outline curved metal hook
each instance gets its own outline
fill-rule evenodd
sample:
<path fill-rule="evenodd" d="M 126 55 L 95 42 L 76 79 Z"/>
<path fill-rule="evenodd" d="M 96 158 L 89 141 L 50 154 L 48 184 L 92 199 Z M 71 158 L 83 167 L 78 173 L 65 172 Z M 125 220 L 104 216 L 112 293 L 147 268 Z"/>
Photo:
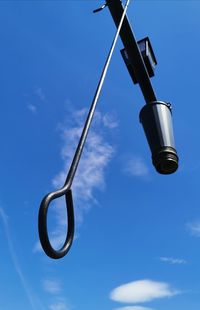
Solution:
<path fill-rule="evenodd" d="M 101 6 L 101 7 L 94 10 L 93 9 L 93 13 L 96 13 L 102 11 L 107 5 L 107 3 L 106 3 Z"/>
<path fill-rule="evenodd" d="M 43 199 L 40 206 L 38 218 L 38 222 L 39 236 L 42 247 L 45 253 L 50 257 L 54 259 L 58 259 L 63 257 L 66 255 L 70 248 L 72 244 L 74 236 L 74 216 L 73 203 L 72 192 L 70 188 L 68 189 L 67 190 L 65 186 L 63 189 L 47 194 Z M 62 196 L 65 195 L 67 213 L 68 215 L 68 225 L 66 239 L 63 245 L 59 250 L 55 250 L 52 246 L 50 242 L 48 233 L 47 224 L 47 219 L 48 209 L 52 201 L 57 198 Z"/>
<path fill-rule="evenodd" d="M 70 188 L 72 184 L 84 146 L 97 104 L 103 85 L 106 75 L 119 35 L 126 13 L 130 0 L 127 0 L 119 25 L 112 44 L 107 58 L 96 90 L 84 127 L 83 130 L 68 173 L 64 186 L 60 190 L 52 192 L 45 196 L 42 201 L 40 206 L 38 220 L 39 236 L 42 247 L 45 252 L 48 256 L 52 258 L 57 259 L 61 258 L 66 255 L 70 248 L 72 244 L 74 235 L 74 215 L 72 193 Z M 66 239 L 63 245 L 60 250 L 55 250 L 52 246 L 49 239 L 47 227 L 47 215 L 49 206 L 51 201 L 62 196 L 65 195 L 67 212 L 68 214 L 68 227 Z"/>

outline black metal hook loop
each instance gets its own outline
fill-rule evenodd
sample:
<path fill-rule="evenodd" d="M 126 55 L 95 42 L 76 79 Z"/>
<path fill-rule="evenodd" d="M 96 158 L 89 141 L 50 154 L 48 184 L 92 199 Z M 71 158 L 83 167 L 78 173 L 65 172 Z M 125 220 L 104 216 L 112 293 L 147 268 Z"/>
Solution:
<path fill-rule="evenodd" d="M 66 255 L 70 248 L 72 244 L 74 236 L 74 215 L 73 202 L 72 193 L 71 189 L 68 189 L 64 188 L 60 190 L 55 192 L 50 193 L 44 197 L 41 203 L 39 211 L 38 220 L 39 237 L 43 249 L 48 256 L 54 259 L 58 259 L 63 257 Z M 48 233 L 47 224 L 47 219 L 48 209 L 52 201 L 57 198 L 62 196 L 65 195 L 67 213 L 68 217 L 68 225 L 66 239 L 63 245 L 59 250 L 55 250 L 52 246 L 50 242 Z"/>

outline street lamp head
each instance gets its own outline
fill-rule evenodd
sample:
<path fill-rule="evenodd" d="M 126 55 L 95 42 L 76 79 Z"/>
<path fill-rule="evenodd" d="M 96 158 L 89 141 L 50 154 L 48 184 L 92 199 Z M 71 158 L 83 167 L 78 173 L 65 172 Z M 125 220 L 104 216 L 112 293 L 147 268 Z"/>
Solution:
<path fill-rule="evenodd" d="M 175 149 L 170 147 L 164 147 L 162 148 L 154 154 L 152 154 L 152 160 L 155 167 L 158 173 L 163 174 L 171 174 L 175 172 L 178 168 L 178 157 Z"/>
<path fill-rule="evenodd" d="M 150 148 L 152 153 L 152 160 L 153 164 L 158 172 L 162 174 L 169 174 L 173 173 L 177 170 L 178 166 L 178 158 L 177 153 L 175 147 L 171 114 L 171 104 L 160 101 L 155 101 L 148 104 L 143 107 L 140 113 L 140 122 L 142 123 L 148 142 Z"/>

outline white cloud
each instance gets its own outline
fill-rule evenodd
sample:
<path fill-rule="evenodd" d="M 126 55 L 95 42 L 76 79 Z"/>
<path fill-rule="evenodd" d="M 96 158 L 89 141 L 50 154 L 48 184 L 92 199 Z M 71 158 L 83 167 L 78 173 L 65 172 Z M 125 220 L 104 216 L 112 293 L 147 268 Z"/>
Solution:
<path fill-rule="evenodd" d="M 158 298 L 170 297 L 175 295 L 179 293 L 178 291 L 172 289 L 169 284 L 162 282 L 158 282 L 150 280 L 139 280 L 122 285 L 114 289 L 110 294 L 110 298 L 115 301 L 119 302 L 128 303 L 139 303 L 148 302 Z"/>
<path fill-rule="evenodd" d="M 178 265 L 182 264 L 186 264 L 187 262 L 186 260 L 177 258 L 169 257 L 160 257 L 160 259 L 163 263 L 164 262 L 171 264 L 180 264 Z"/>
<path fill-rule="evenodd" d="M 43 289 L 47 292 L 51 294 L 59 294 L 61 291 L 61 284 L 58 280 L 54 280 L 46 279 L 43 282 Z"/>
<path fill-rule="evenodd" d="M 148 307 L 134 306 L 129 306 L 125 307 L 116 308 L 113 310 L 153 310 L 153 309 Z"/>
<path fill-rule="evenodd" d="M 32 104 L 28 104 L 27 107 L 29 110 L 30 111 L 34 114 L 36 114 L 37 110 L 37 107 L 36 106 Z"/>
<path fill-rule="evenodd" d="M 37 241 L 34 246 L 33 248 L 33 252 L 36 253 L 37 252 L 41 252 L 42 251 L 42 247 L 40 242 L 38 241 Z"/>
<path fill-rule="evenodd" d="M 132 176 L 139 177 L 147 177 L 149 175 L 149 171 L 147 166 L 143 160 L 143 159 L 138 157 L 134 157 L 125 162 L 126 163 L 123 171 Z"/>
<path fill-rule="evenodd" d="M 114 116 L 110 115 L 111 114 L 107 114 L 103 116 L 103 122 L 104 126 L 109 128 L 111 129 L 116 128 L 118 127 L 118 123 Z"/>
<path fill-rule="evenodd" d="M 93 192 L 97 189 L 102 191 L 105 187 L 105 170 L 113 155 L 114 151 L 113 147 L 106 141 L 101 132 L 101 130 L 103 123 L 103 116 L 98 111 L 97 116 L 94 120 L 94 125 L 89 133 L 81 159 L 76 174 L 73 184 L 73 194 L 76 217 L 79 223 L 83 220 L 83 214 L 92 206 L 90 205 L 97 203 Z M 59 188 L 64 184 L 67 172 L 74 154 L 74 152 L 81 134 L 83 125 L 83 120 L 86 115 L 85 109 L 73 112 L 74 126 L 65 128 L 62 129 L 63 146 L 61 152 L 62 159 L 64 164 L 62 169 L 53 180 L 53 184 L 55 188 Z M 59 214 L 58 212 L 59 222 L 62 226 L 63 223 L 63 211 Z"/>
<path fill-rule="evenodd" d="M 105 132 L 105 128 L 103 119 L 104 117 L 100 112 L 96 112 L 91 129 L 88 135 L 81 159 L 74 179 L 72 188 L 75 211 L 76 226 L 82 223 L 84 215 L 91 207 L 93 205 L 97 204 L 97 200 L 95 198 L 95 190 L 103 190 L 105 187 L 105 177 L 106 169 L 114 153 L 114 149 L 106 140 L 104 136 Z M 71 113 L 68 117 L 68 124 L 60 124 L 59 129 L 61 132 L 63 143 L 61 151 L 61 157 L 63 161 L 63 169 L 52 179 L 53 186 L 57 189 L 63 186 L 70 165 L 81 134 L 86 115 L 86 109 L 82 109 L 77 111 L 71 111 Z M 54 209 L 56 213 L 57 223 L 57 228 L 53 231 L 51 239 L 52 245 L 56 248 L 60 247 L 65 239 L 66 231 L 66 214 L 65 201 L 57 198 Z M 42 250 L 38 242 L 34 248 L 34 252 Z"/>
<path fill-rule="evenodd" d="M 62 301 L 59 301 L 49 306 L 49 309 L 52 310 L 69 310 L 69 308 L 66 304 L 66 303 Z"/>
<path fill-rule="evenodd" d="M 191 234 L 192 235 L 198 237 L 200 237 L 200 221 L 195 221 L 197 222 L 189 223 L 187 224 L 187 228 Z"/>
<path fill-rule="evenodd" d="M 36 98 L 43 102 L 47 101 L 46 100 L 46 96 L 42 89 L 43 88 L 38 87 L 36 88 L 35 88 L 33 93 L 35 97 Z M 39 100 L 36 100 L 36 104 L 34 104 L 30 103 L 31 99 L 28 101 L 27 101 L 26 105 L 28 109 L 32 114 L 36 114 L 38 110 L 37 101 Z M 25 94 L 25 97 L 29 97 L 29 95 Z"/>
<path fill-rule="evenodd" d="M 35 94 L 41 101 L 45 101 L 46 100 L 46 96 L 43 90 L 41 89 L 43 88 L 37 87 L 35 90 Z"/>

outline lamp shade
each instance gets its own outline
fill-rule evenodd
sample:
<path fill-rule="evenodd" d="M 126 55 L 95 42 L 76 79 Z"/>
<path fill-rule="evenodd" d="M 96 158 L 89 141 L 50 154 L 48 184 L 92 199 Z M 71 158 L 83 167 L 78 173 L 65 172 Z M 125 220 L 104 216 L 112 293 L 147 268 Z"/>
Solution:
<path fill-rule="evenodd" d="M 172 120 L 171 105 L 168 103 L 160 101 L 154 101 L 144 106 L 140 112 L 140 122 L 142 123 L 148 142 L 150 148 L 152 153 L 152 160 L 153 164 L 158 172 L 162 174 L 169 174 L 173 173 L 177 170 L 178 166 L 178 158 L 177 153 L 175 147 L 173 131 Z"/>

